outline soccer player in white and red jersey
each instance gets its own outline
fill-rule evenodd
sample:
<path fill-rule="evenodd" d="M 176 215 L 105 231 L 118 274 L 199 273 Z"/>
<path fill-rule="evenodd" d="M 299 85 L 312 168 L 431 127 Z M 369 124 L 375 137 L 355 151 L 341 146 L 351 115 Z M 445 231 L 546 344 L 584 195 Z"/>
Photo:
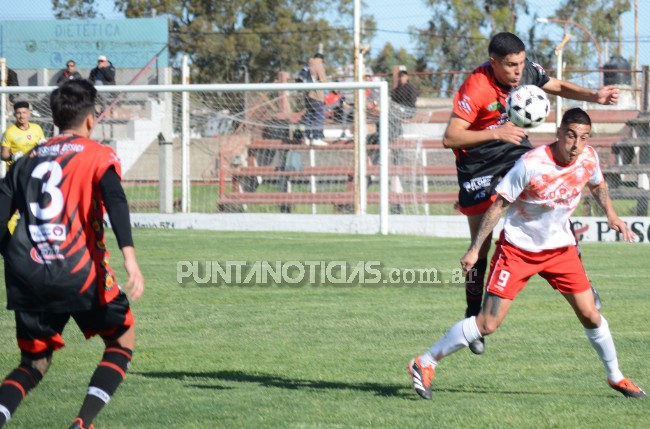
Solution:
<path fill-rule="evenodd" d="M 20 365 L 9 373 L 0 386 L 0 428 L 8 421 L 26 395 L 38 384 L 50 366 L 54 351 L 64 346 L 62 332 L 70 318 L 74 319 L 86 338 L 99 335 L 105 343 L 104 355 L 91 378 L 87 394 L 71 429 L 87 429 L 92 427 L 91 422 L 113 395 L 124 378 L 130 364 L 135 344 L 134 320 L 127 297 L 118 285 L 111 267 L 104 239 L 104 213 L 106 209 L 123 256 L 128 279 L 125 286 L 133 300 L 138 299 L 144 291 L 144 280 L 137 262 L 131 232 L 128 204 L 120 180 L 121 169 L 119 159 L 110 147 L 104 146 L 89 138 L 95 123 L 96 88 L 87 80 L 68 80 L 52 92 L 50 102 L 54 124 L 61 130 L 60 134 L 16 161 L 0 188 L 0 250 L 4 258 L 8 308 L 15 313 L 17 340 L 21 354 Z M 16 209 L 22 215 L 12 236 L 7 232 L 7 220 Z"/>
<path fill-rule="evenodd" d="M 524 287 L 531 276 L 538 274 L 563 295 L 571 306 L 585 330 L 586 335 L 605 366 L 608 384 L 627 397 L 645 398 L 646 393 L 622 375 L 618 365 L 617 354 L 607 321 L 596 308 L 590 283 L 578 255 L 575 236 L 571 231 L 569 217 L 578 205 L 583 187 L 588 186 L 597 202 L 606 213 L 609 226 L 620 233 L 626 241 L 633 241 L 634 235 L 614 210 L 600 167 L 596 151 L 588 144 L 592 122 L 584 110 L 575 108 L 566 112 L 562 119 L 556 143 L 536 148 L 522 156 L 496 187 L 497 198 L 485 215 L 468 251 L 460 260 L 464 272 L 470 271 L 479 258 L 479 250 L 499 221 L 503 210 L 507 208 L 504 227 L 491 262 L 485 302 L 479 314 L 457 322 L 436 344 L 409 364 L 413 385 L 418 394 L 427 400 L 432 398 L 431 384 L 435 368 L 443 358 L 468 346 L 472 342 L 495 332 L 506 316 L 515 297 Z"/>
<path fill-rule="evenodd" d="M 489 61 L 475 69 L 462 85 L 455 96 L 452 114 L 443 138 L 444 146 L 454 150 L 459 188 L 459 210 L 467 216 L 471 239 L 475 238 L 483 215 L 495 200 L 494 187 L 521 155 L 532 149 L 525 130 L 514 125 L 509 120 L 505 109 L 507 96 L 513 88 L 522 85 L 536 85 L 548 93 L 572 99 L 608 105 L 616 104 L 620 90 L 614 86 L 606 86 L 594 91 L 569 82 L 550 77 L 540 65 L 527 59 L 524 43 L 514 34 L 502 31 L 492 38 L 488 47 Z M 491 236 L 479 251 L 479 259 L 466 280 L 466 317 L 477 315 L 482 305 L 484 279 L 487 268 L 487 259 L 491 243 Z M 473 353 L 480 354 L 485 350 L 482 342 L 476 342 L 469 346 Z"/>

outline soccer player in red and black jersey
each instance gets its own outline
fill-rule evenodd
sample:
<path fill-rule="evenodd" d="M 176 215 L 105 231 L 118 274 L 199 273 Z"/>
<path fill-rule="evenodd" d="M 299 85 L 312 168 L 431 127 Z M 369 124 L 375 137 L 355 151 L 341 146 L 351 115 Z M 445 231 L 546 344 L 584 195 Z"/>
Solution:
<path fill-rule="evenodd" d="M 536 85 L 548 93 L 572 99 L 608 105 L 616 104 L 620 90 L 612 86 L 606 86 L 594 91 L 569 82 L 549 77 L 541 66 L 526 59 L 525 44 L 516 35 L 503 31 L 492 38 L 488 47 L 489 61 L 475 69 L 459 89 L 454 99 L 453 111 L 443 138 L 443 146 L 454 149 L 459 187 L 459 201 L 460 211 L 467 216 L 472 240 L 475 239 L 483 215 L 496 199 L 493 190 L 500 178 L 511 169 L 517 159 L 532 148 L 525 131 L 510 122 L 505 112 L 506 98 L 512 89 L 521 85 Z M 481 307 L 485 275 L 487 268 L 487 259 L 492 237 L 484 241 L 479 253 L 479 259 L 466 279 L 466 298 L 467 302 L 466 317 L 477 316 Z M 477 354 L 483 353 L 484 347 L 482 341 L 471 344 L 470 349 Z"/>
<path fill-rule="evenodd" d="M 130 364 L 135 344 L 134 321 L 126 295 L 118 285 L 109 263 L 109 254 L 105 247 L 103 221 L 105 208 L 123 255 L 128 279 L 125 285 L 132 300 L 138 299 L 144 292 L 144 280 L 137 262 L 131 232 L 128 205 L 120 180 L 121 171 L 120 162 L 113 150 L 89 138 L 95 123 L 95 106 L 97 91 L 88 80 L 70 80 L 53 91 L 50 101 L 54 123 L 62 133 L 33 150 L 16 162 L 0 188 L 0 249 L 4 257 L 8 307 L 15 312 L 17 339 L 21 354 L 20 364 L 5 379 L 0 387 L 0 428 L 7 422 L 27 393 L 38 384 L 50 366 L 54 351 L 64 346 L 61 334 L 71 316 L 87 339 L 98 334 L 105 343 L 104 354 L 90 381 L 87 395 L 71 428 L 87 428 L 121 383 Z M 7 232 L 7 220 L 16 209 L 22 215 L 12 236 Z"/>

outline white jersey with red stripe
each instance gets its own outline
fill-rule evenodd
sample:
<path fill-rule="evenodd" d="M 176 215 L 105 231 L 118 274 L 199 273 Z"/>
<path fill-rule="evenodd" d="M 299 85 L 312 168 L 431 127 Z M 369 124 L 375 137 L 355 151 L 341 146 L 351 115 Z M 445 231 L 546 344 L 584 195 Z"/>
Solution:
<path fill-rule="evenodd" d="M 565 165 L 555 160 L 551 152 L 551 144 L 537 148 L 522 156 L 496 187 L 496 192 L 511 203 L 506 215 L 504 226 L 505 239 L 519 248 L 533 252 L 564 247 L 577 244 L 570 228 L 569 218 L 579 203 L 582 191 L 587 184 L 596 185 L 602 183 L 603 177 L 596 151 L 590 146 L 586 146 L 580 156 L 571 164 Z"/>

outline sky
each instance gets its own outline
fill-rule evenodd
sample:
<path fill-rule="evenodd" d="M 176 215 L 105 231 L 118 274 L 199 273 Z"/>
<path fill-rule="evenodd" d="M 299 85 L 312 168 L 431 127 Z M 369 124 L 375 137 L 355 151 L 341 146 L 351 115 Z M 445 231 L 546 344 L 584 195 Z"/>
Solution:
<path fill-rule="evenodd" d="M 363 14 L 373 14 L 377 22 L 379 31 L 371 44 L 371 52 L 379 52 L 386 42 L 391 42 L 396 48 L 405 47 L 409 52 L 416 53 L 416 44 L 409 33 L 409 26 L 425 28 L 429 19 L 430 13 L 423 0 L 364 0 Z M 52 19 L 51 0 L 0 0 L 0 20 L 10 19 L 31 19 L 35 20 Z M 634 54 L 634 36 L 633 13 L 629 12 L 625 17 L 623 24 L 623 57 L 632 58 Z M 528 0 L 531 10 L 536 12 L 541 17 L 551 17 L 561 0 Z M 650 64 L 650 26 L 640 24 L 640 65 Z M 544 27 L 541 31 L 547 32 L 552 40 L 561 41 L 563 34 L 563 27 L 555 24 L 536 24 Z M 113 10 L 114 1 L 110 0 L 99 0 L 100 10 L 106 18 L 120 18 L 119 14 Z M 639 0 L 639 20 L 641 24 L 650 21 L 650 0 Z M 603 52 L 603 63 L 607 62 L 609 55 L 613 50 L 613 44 L 606 45 L 602 46 Z M 531 18 L 520 17 L 521 30 L 530 26 Z M 570 31 L 576 36 L 582 31 L 574 26 Z"/>
<path fill-rule="evenodd" d="M 399 2 L 392 0 L 364 0 L 368 11 L 374 15 L 380 30 L 371 44 L 372 51 L 378 52 L 388 41 L 397 47 L 401 46 L 408 47 L 411 52 L 415 52 L 415 44 L 408 32 L 409 25 L 425 29 L 430 16 L 430 11 L 425 5 L 424 0 L 403 0 Z M 639 49 L 640 65 L 650 65 L 650 26 L 643 24 L 650 21 L 650 0 L 639 0 Z M 634 13 L 630 11 L 624 15 L 623 24 L 623 41 L 622 45 L 623 55 L 626 59 L 634 57 Z M 552 18 L 555 11 L 562 2 L 558 0 L 527 0 L 532 14 L 536 12 L 539 17 Z M 542 24 L 536 23 L 540 28 L 537 34 L 548 34 L 550 38 L 558 43 L 562 40 L 564 32 L 564 26 L 556 24 Z M 600 44 L 603 52 L 603 63 L 607 62 L 614 49 L 614 44 Z M 518 31 L 522 31 L 530 27 L 532 21 L 532 17 L 520 16 Z M 569 29 L 576 38 L 583 31 L 574 26 Z M 399 7 L 394 6 L 399 3 Z"/>

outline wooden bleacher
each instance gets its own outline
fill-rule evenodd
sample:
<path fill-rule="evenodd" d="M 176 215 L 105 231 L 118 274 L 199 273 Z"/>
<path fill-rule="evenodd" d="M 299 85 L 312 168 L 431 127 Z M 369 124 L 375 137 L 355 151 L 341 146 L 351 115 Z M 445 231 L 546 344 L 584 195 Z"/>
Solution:
<path fill-rule="evenodd" d="M 641 112 L 636 117 L 625 120 L 629 135 L 613 143 L 611 149 L 616 161 L 603 169 L 605 177 L 610 188 L 610 198 L 615 199 L 625 199 L 636 200 L 636 216 L 648 216 L 648 202 L 650 198 L 650 112 Z"/>
<path fill-rule="evenodd" d="M 306 165 L 299 171 L 290 171 L 274 165 L 259 166 L 255 165 L 255 155 L 262 151 L 311 151 L 315 154 L 331 151 L 354 151 L 354 145 L 350 140 L 331 140 L 327 146 L 311 146 L 303 144 L 288 144 L 281 139 L 254 139 L 247 147 L 249 161 L 248 165 L 232 169 L 230 178 L 232 184 L 230 193 L 222 186 L 219 202 L 220 210 L 227 210 L 230 205 L 262 204 L 267 205 L 318 204 L 353 205 L 352 179 L 354 172 L 354 165 Z M 285 179 L 300 181 L 314 180 L 318 183 L 333 179 L 348 183 L 346 190 L 339 192 L 320 191 L 312 192 L 244 192 L 242 182 L 259 177 L 266 181 Z M 450 182 L 456 180 L 456 169 L 452 157 L 442 165 L 390 165 L 389 176 L 416 177 L 420 180 L 432 180 L 443 178 Z M 592 136 L 589 144 L 597 149 L 601 157 L 602 166 L 608 177 L 615 177 L 621 167 L 616 165 L 616 145 L 622 147 L 626 144 L 619 134 L 603 135 Z M 389 192 L 389 200 L 391 204 L 399 202 L 407 204 L 453 204 L 457 201 L 457 192 L 433 190 L 429 192 L 408 192 L 407 203 L 403 193 Z M 445 150 L 441 139 L 412 139 L 400 138 L 391 143 L 390 150 Z M 590 113 L 594 121 L 621 123 L 627 123 L 635 112 L 621 111 L 595 111 Z M 554 135 L 546 134 L 531 134 L 530 139 L 534 147 L 554 141 Z M 612 198 L 635 198 L 639 195 L 623 190 L 612 189 L 611 194 Z M 368 177 L 379 176 L 379 166 L 368 163 L 366 168 Z M 379 192 L 367 192 L 367 204 L 379 204 Z M 378 150 L 378 145 L 367 145 L 368 152 Z M 435 122 L 448 119 L 448 112 L 446 118 L 435 118 Z M 628 174 L 633 170 L 625 167 Z M 650 147 L 650 137 L 646 142 Z M 640 143 L 636 139 L 635 147 Z M 554 120 L 550 116 L 548 121 Z"/>

